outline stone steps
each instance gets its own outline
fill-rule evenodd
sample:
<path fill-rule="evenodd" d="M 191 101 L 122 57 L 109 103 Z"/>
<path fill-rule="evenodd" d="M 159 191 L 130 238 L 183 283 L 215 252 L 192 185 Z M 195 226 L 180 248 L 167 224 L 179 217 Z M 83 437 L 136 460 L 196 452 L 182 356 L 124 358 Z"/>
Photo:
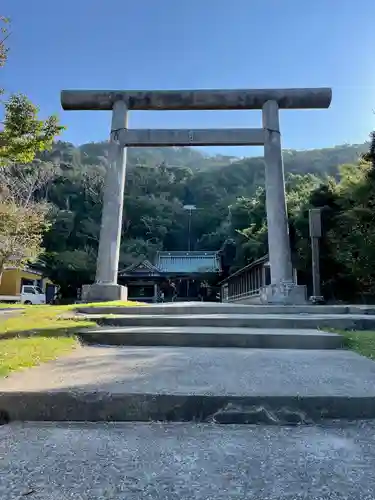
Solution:
<path fill-rule="evenodd" d="M 143 306 L 117 307 L 113 306 L 91 307 L 81 306 L 77 311 L 82 314 L 92 314 L 107 315 L 111 314 L 124 315 L 149 315 L 192 314 L 196 315 L 219 314 L 244 314 L 259 315 L 290 314 L 294 315 L 305 314 L 317 314 L 321 315 L 330 314 L 348 314 L 375 315 L 375 306 L 339 306 L 335 305 L 331 306 L 321 305 L 282 306 L 276 305 L 245 305 L 229 303 L 215 303 L 187 302 L 185 303 L 168 303 Z"/>
<path fill-rule="evenodd" d="M 148 327 L 128 327 L 102 328 L 83 330 L 79 338 L 86 344 L 141 346 L 169 346 L 192 347 L 227 347 L 250 348 L 293 349 L 334 349 L 342 347 L 343 339 L 340 335 L 313 330 L 252 329 L 248 328 L 198 327 Z"/>
<path fill-rule="evenodd" d="M 13 374 L 0 382 L 0 412 L 4 420 L 39 421 L 197 421 L 227 423 L 258 423 L 281 424 L 312 423 L 335 418 L 359 419 L 364 418 L 375 418 L 375 363 L 352 352 L 341 350 L 260 349 L 183 347 L 90 347 L 79 347 L 70 355 L 34 368 Z"/>
<path fill-rule="evenodd" d="M 265 308 L 216 304 L 194 304 L 182 310 L 174 305 L 136 307 L 137 312 L 126 310 L 126 314 L 106 315 L 114 309 L 103 309 L 100 314 L 91 314 L 83 307 L 81 316 L 95 319 L 100 326 L 80 332 L 81 346 L 69 355 L 38 367 L 13 374 L 0 382 L 0 419 L 29 421 L 194 421 L 224 423 L 283 424 L 310 424 L 329 419 L 375 419 L 375 363 L 352 352 L 342 350 L 342 336 L 317 330 L 317 328 L 362 329 L 375 327 L 375 316 L 341 309 L 337 315 L 314 307 L 314 314 L 309 313 L 310 309 L 282 308 L 282 315 L 277 307 Z"/>
<path fill-rule="evenodd" d="M 160 394 L 134 394 L 130 393 L 116 394 L 106 392 L 84 393 L 73 393 L 69 391 L 60 391 L 56 393 L 40 392 L 33 393 L 23 392 L 4 395 L 0 393 L 0 401 L 2 405 L 1 416 L 0 425 L 13 422 L 167 422 L 200 422 L 221 424 L 304 425 L 318 424 L 325 421 L 340 419 L 350 420 L 375 419 L 375 396 L 352 397 L 340 396 L 319 397 L 315 396 L 236 396 Z"/>
<path fill-rule="evenodd" d="M 357 314 L 242 314 L 174 314 L 152 314 L 147 314 L 129 314 L 104 316 L 100 314 L 81 315 L 97 322 L 100 326 L 153 327 L 214 327 L 237 328 L 290 329 L 323 329 L 332 328 L 344 330 L 368 330 L 375 329 L 375 315 Z"/>

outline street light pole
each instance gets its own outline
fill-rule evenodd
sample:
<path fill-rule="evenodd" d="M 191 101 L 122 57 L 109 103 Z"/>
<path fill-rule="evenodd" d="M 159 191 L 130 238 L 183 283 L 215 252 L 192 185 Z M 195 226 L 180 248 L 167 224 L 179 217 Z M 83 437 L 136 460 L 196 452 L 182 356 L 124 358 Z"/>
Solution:
<path fill-rule="evenodd" d="M 314 303 L 323 303 L 324 299 L 321 295 L 321 286 L 320 267 L 319 244 L 319 240 L 322 236 L 321 213 L 321 209 L 319 208 L 309 209 L 309 229 L 311 241 L 312 257 L 312 268 L 313 290 L 313 294 L 310 300 Z"/>
<path fill-rule="evenodd" d="M 188 211 L 189 212 L 188 221 L 188 251 L 191 251 L 191 227 L 192 211 L 197 209 L 198 208 L 194 205 L 185 205 L 184 204 L 183 209 Z"/>
<path fill-rule="evenodd" d="M 191 249 L 191 222 L 192 212 L 193 211 L 189 210 L 188 228 L 188 249 L 189 253 Z"/>
<path fill-rule="evenodd" d="M 190 253 L 191 249 L 191 227 L 192 211 L 197 209 L 195 205 L 185 205 L 184 204 L 183 209 L 188 211 L 189 212 L 188 219 L 188 250 Z M 187 283 L 186 292 L 187 298 L 189 298 L 190 280 L 188 279 Z"/>

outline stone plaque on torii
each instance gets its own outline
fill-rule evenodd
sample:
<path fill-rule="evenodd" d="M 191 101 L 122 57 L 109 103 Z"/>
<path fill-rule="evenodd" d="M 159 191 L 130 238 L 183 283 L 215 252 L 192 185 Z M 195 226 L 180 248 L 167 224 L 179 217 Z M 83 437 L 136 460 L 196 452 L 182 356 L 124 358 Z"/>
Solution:
<path fill-rule="evenodd" d="M 262 290 L 261 297 L 263 302 L 276 303 L 302 303 L 305 299 L 305 287 L 294 284 L 291 257 L 279 120 L 279 109 L 296 109 L 329 108 L 333 94 L 330 88 L 297 89 L 221 90 L 166 90 L 144 91 L 88 90 L 65 90 L 61 92 L 61 103 L 64 110 L 112 110 L 112 121 L 110 137 L 109 159 L 105 181 L 102 218 L 95 284 L 83 286 L 83 300 L 90 301 L 126 300 L 127 289 L 117 284 L 126 166 L 126 147 L 238 145 L 264 145 L 266 201 L 269 257 L 272 284 Z M 223 110 L 262 109 L 263 128 L 172 130 L 128 129 L 128 112 L 132 110 Z"/>

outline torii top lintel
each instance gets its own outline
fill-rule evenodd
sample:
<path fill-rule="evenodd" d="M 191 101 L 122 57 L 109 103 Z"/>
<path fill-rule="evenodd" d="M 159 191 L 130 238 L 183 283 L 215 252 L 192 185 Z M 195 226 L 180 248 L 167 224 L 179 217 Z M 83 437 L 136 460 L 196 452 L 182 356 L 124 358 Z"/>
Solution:
<path fill-rule="evenodd" d="M 304 109 L 329 108 L 332 98 L 332 88 L 295 88 L 293 89 L 282 89 L 198 90 L 62 90 L 61 95 L 61 103 L 64 110 L 111 110 L 116 100 L 124 100 L 129 110 L 220 110 L 261 109 L 267 101 L 276 101 L 280 109 Z"/>

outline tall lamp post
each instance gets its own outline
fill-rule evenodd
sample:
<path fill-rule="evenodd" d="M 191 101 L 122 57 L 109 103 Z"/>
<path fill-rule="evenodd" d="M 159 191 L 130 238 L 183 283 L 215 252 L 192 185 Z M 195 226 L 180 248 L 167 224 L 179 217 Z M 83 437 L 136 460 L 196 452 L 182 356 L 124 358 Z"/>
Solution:
<path fill-rule="evenodd" d="M 184 204 L 183 209 L 188 211 L 189 215 L 188 216 L 188 250 L 190 253 L 191 247 L 191 226 L 192 212 L 198 208 L 194 205 L 185 205 Z M 188 279 L 187 283 L 186 292 L 187 298 L 189 298 L 190 280 Z"/>
<path fill-rule="evenodd" d="M 185 205 L 184 204 L 183 209 L 188 211 L 189 212 L 188 225 L 188 251 L 192 250 L 191 249 L 191 226 L 192 212 L 198 208 L 194 205 Z"/>
<path fill-rule="evenodd" d="M 319 240 L 322 236 L 321 209 L 319 208 L 309 209 L 309 229 L 311 241 L 312 259 L 312 267 L 313 289 L 313 294 L 310 298 L 311 303 L 324 303 L 324 298 L 321 294 L 320 260 L 319 249 Z"/>

